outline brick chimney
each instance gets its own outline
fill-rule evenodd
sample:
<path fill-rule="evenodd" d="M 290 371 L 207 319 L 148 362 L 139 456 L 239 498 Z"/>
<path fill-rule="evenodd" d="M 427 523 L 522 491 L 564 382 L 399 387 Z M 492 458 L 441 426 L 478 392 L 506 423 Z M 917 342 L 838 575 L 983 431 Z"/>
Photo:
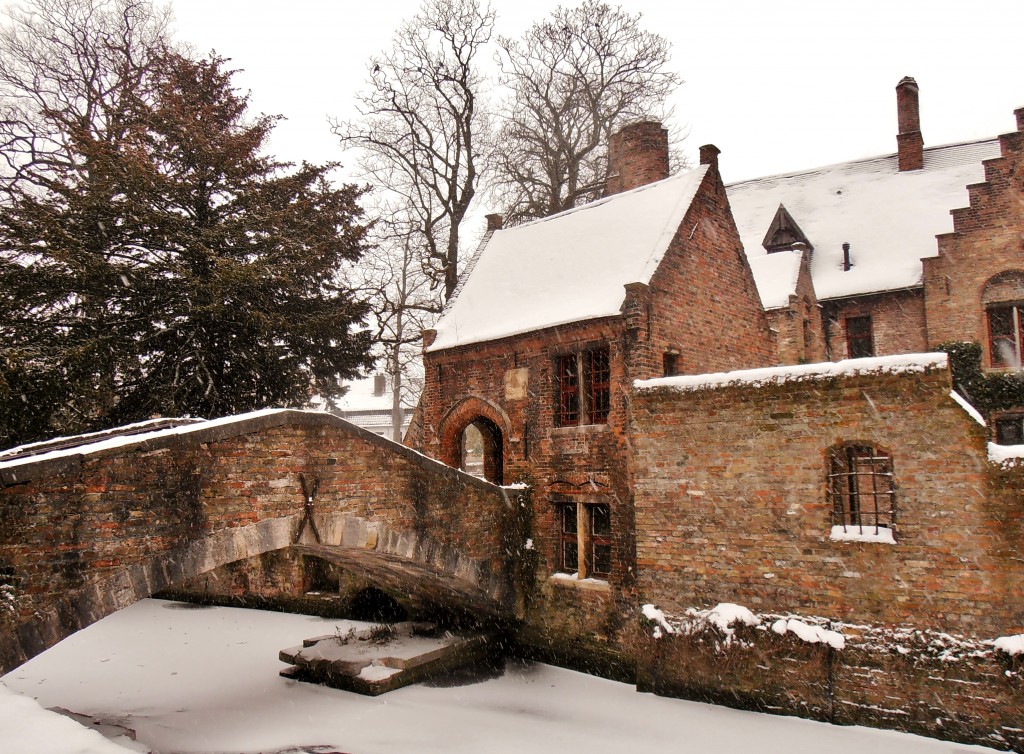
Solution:
<path fill-rule="evenodd" d="M 1024 106 L 1015 110 L 1014 113 L 1016 117 L 1017 127 L 1017 131 L 1024 131 Z"/>
<path fill-rule="evenodd" d="M 713 144 L 707 144 L 699 147 L 699 165 L 710 165 L 714 170 L 718 170 L 718 156 L 722 151 Z"/>
<path fill-rule="evenodd" d="M 900 171 L 917 170 L 923 168 L 923 139 L 920 128 L 919 97 L 918 85 L 914 79 L 908 76 L 903 78 L 896 87 L 897 99 L 898 131 L 897 139 L 898 147 L 898 165 Z"/>
<path fill-rule="evenodd" d="M 669 174 L 668 131 L 657 121 L 643 121 L 627 125 L 611 136 L 609 143 L 609 174 L 606 184 L 605 196 L 630 190 L 634 188 L 666 178 Z"/>
<path fill-rule="evenodd" d="M 486 232 L 492 232 L 503 228 L 503 215 L 496 213 L 495 213 L 485 215 L 486 223 Z"/>

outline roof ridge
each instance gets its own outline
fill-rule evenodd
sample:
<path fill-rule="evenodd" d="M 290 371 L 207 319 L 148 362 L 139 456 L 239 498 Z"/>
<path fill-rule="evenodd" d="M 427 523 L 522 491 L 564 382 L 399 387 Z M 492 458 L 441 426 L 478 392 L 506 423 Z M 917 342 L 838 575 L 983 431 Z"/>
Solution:
<path fill-rule="evenodd" d="M 836 167 L 858 165 L 884 160 L 895 159 L 899 153 L 893 152 L 883 154 L 832 163 L 794 171 L 753 177 L 725 184 L 727 190 L 747 184 L 773 179 L 782 179 L 822 172 Z M 963 141 L 931 146 L 923 148 L 925 153 L 958 147 L 978 145 L 998 141 L 999 136 Z"/>

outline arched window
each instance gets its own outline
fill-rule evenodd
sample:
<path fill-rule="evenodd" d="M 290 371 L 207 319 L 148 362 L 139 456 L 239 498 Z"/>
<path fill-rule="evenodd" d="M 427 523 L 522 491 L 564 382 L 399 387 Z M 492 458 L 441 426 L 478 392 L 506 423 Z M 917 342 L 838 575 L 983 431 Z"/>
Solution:
<path fill-rule="evenodd" d="M 878 533 L 878 529 L 892 529 L 895 518 L 895 487 L 891 455 L 874 445 L 859 443 L 844 443 L 828 449 L 827 489 L 832 510 L 833 525 L 861 532 Z"/>
<path fill-rule="evenodd" d="M 995 276 L 986 283 L 982 296 L 982 302 L 986 311 L 987 340 L 990 365 L 994 367 L 1006 367 L 1021 368 L 1021 358 L 1024 353 L 1024 273 L 1011 271 Z"/>

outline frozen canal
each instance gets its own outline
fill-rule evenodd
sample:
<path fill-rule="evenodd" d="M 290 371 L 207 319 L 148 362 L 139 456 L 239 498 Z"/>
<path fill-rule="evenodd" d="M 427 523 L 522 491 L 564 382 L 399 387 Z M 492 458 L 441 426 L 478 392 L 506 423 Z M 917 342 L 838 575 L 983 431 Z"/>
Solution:
<path fill-rule="evenodd" d="M 633 687 L 540 664 L 509 663 L 503 676 L 486 679 L 465 678 L 462 685 L 412 686 L 374 699 L 279 678 L 278 650 L 353 624 L 304 616 L 224 608 L 190 609 L 178 603 L 146 599 L 82 631 L 1 679 L 8 688 L 49 708 L 59 707 L 137 731 L 136 751 L 266 754 L 270 752 L 372 754 L 448 754 L 680 752 L 710 754 L 755 751 L 759 754 L 948 754 L 991 751 L 895 733 L 744 712 L 640 694 Z M 79 733 L 46 720 L 26 703 L 0 688 L 0 754 L 107 754 L 121 750 L 99 741 L 81 743 Z"/>

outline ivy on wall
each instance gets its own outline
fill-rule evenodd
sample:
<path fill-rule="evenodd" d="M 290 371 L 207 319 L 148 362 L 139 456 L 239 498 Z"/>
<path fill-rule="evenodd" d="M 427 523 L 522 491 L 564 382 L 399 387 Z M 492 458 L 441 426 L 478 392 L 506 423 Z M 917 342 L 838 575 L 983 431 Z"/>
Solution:
<path fill-rule="evenodd" d="M 935 350 L 949 354 L 949 363 L 955 390 L 986 417 L 993 412 L 1024 408 L 1024 370 L 1010 372 L 986 373 L 982 367 L 982 346 L 976 342 L 951 341 L 939 344 Z"/>

